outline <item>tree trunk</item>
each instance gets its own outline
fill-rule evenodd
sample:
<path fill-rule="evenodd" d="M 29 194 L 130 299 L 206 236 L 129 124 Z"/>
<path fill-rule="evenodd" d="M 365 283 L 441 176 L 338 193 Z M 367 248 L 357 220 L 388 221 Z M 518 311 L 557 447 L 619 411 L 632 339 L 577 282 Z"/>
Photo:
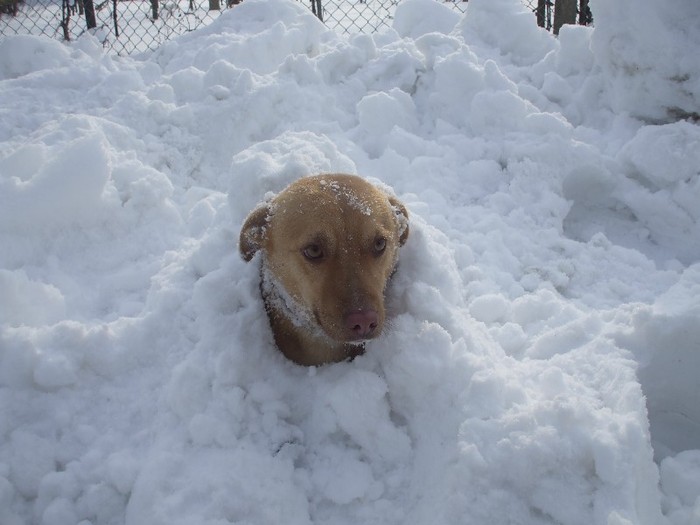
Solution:
<path fill-rule="evenodd" d="M 159 0 L 151 0 L 152 15 L 152 19 L 154 20 L 158 20 L 159 18 Z"/>
<path fill-rule="evenodd" d="M 552 26 L 552 17 L 551 19 L 553 2 L 552 0 L 537 0 L 537 6 L 535 12 L 538 26 L 543 28 L 549 31 Z"/>
<path fill-rule="evenodd" d="M 555 0 L 553 31 L 555 35 L 559 33 L 560 28 L 565 24 L 576 24 L 577 4 L 577 0 Z"/>
<path fill-rule="evenodd" d="M 63 0 L 62 5 L 62 13 L 61 28 L 62 26 L 64 40 L 70 41 L 70 31 L 69 26 L 70 22 L 71 10 L 68 0 Z"/>
<path fill-rule="evenodd" d="M 93 29 L 97 27 L 95 11 L 93 0 L 84 0 L 84 8 L 86 24 L 88 29 Z"/>
<path fill-rule="evenodd" d="M 580 0 L 579 11 L 579 22 L 578 20 L 579 25 L 590 25 L 593 21 L 592 17 L 592 13 L 589 6 L 589 0 Z"/>
<path fill-rule="evenodd" d="M 209 0 L 209 10 L 212 11 L 217 11 L 221 10 L 221 5 L 220 0 Z"/>
<path fill-rule="evenodd" d="M 319 20 L 323 21 L 323 17 L 322 6 L 321 0 L 311 0 L 312 10 L 313 14 L 316 15 Z"/>

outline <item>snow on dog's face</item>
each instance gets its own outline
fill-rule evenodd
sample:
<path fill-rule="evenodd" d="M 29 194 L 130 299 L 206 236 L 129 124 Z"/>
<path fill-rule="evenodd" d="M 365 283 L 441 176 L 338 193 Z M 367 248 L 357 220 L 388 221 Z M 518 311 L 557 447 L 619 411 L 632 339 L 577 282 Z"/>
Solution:
<path fill-rule="evenodd" d="M 384 290 L 397 262 L 399 248 L 408 236 L 407 210 L 399 201 L 357 176 L 343 175 L 322 175 L 300 179 L 292 184 L 271 201 L 253 211 L 241 229 L 240 250 L 245 260 L 250 260 L 259 249 L 263 252 L 263 292 L 269 311 L 285 316 L 297 330 L 320 340 L 327 339 L 330 345 L 360 343 L 381 333 L 385 318 Z"/>

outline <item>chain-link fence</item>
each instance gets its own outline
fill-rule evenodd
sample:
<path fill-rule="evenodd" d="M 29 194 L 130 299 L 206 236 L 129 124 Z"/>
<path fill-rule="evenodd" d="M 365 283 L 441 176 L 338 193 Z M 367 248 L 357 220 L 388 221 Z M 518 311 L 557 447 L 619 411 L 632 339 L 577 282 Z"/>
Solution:
<path fill-rule="evenodd" d="M 0 37 L 15 34 L 45 35 L 66 40 L 75 40 L 87 31 L 93 32 L 106 48 L 122 55 L 154 49 L 174 36 L 194 30 L 213 21 L 228 5 L 219 6 L 219 9 L 210 9 L 209 0 L 205 3 L 200 0 L 167 0 L 159 2 L 152 0 L 0 0 Z"/>
<path fill-rule="evenodd" d="M 393 16 L 398 0 L 355 0 L 351 1 L 343 0 L 311 0 L 312 11 L 329 27 L 341 32 L 350 33 L 372 33 L 391 26 Z M 466 0 L 447 0 L 443 3 L 458 11 L 462 12 L 466 11 Z"/>
<path fill-rule="evenodd" d="M 154 49 L 172 37 L 194 30 L 211 22 L 225 10 L 234 8 L 239 0 L 0 0 L 0 37 L 16 34 L 45 35 L 65 40 L 74 40 L 87 31 L 93 32 L 105 47 L 118 54 L 125 55 Z M 300 0 L 312 10 L 328 27 L 344 33 L 374 32 L 391 25 L 394 11 L 399 0 Z M 533 13 L 533 20 L 549 30 L 552 26 L 552 15 L 554 4 L 551 0 L 522 0 Z M 461 12 L 466 10 L 467 0 L 437 0 Z M 587 4 L 587 0 L 580 0 L 581 4 Z"/>

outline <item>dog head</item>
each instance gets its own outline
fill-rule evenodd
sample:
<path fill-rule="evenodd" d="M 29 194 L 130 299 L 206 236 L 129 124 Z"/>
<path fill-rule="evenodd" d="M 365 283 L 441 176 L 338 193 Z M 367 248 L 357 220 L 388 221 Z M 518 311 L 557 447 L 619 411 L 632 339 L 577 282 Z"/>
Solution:
<path fill-rule="evenodd" d="M 242 257 L 249 262 L 259 250 L 263 255 L 263 290 L 268 308 L 287 316 L 298 330 L 314 332 L 336 343 L 358 343 L 376 336 L 381 332 L 385 320 L 384 291 L 397 263 L 399 248 L 408 238 L 408 214 L 403 204 L 358 176 L 346 175 L 321 175 L 299 179 L 270 201 L 256 208 L 247 218 L 240 233 L 239 246 Z"/>

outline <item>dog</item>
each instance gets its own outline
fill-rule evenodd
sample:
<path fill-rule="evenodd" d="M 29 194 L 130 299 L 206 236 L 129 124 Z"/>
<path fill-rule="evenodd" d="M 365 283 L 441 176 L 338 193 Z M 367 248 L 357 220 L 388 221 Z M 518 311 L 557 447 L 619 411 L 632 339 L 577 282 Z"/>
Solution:
<path fill-rule="evenodd" d="M 246 262 L 252 260 L 256 253 L 262 252 L 261 291 L 276 345 L 287 358 L 300 365 L 314 366 L 351 359 L 364 353 L 364 344 L 381 333 L 385 322 L 384 291 L 397 265 L 399 249 L 406 241 L 409 233 L 408 212 L 399 200 L 358 176 L 343 174 L 325 174 L 300 178 L 273 198 L 254 209 L 243 223 L 239 239 L 240 254 Z"/>

